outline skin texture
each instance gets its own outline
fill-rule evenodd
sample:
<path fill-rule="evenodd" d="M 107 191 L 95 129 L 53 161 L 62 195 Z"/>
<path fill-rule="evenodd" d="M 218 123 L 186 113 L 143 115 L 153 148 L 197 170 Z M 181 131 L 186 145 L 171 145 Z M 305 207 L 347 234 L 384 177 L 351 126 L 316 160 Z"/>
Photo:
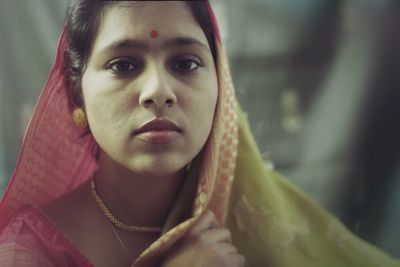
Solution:
<path fill-rule="evenodd" d="M 214 63 L 204 34 L 188 10 L 180 3 L 154 3 L 133 8 L 115 6 L 109 10 L 96 37 L 82 81 L 83 95 L 91 132 L 103 151 L 115 162 L 142 176 L 163 176 L 177 173 L 197 155 L 209 136 L 217 98 L 218 87 Z M 132 135 L 133 131 L 154 118 L 165 118 L 175 122 L 184 131 L 173 143 L 160 145 L 149 144 Z M 110 48 L 111 44 L 126 39 L 131 39 L 143 43 L 144 48 Z M 203 45 L 171 45 L 165 46 L 165 42 L 180 37 L 197 39 Z M 159 36 L 155 39 L 148 35 L 151 29 L 157 29 Z"/>
<path fill-rule="evenodd" d="M 82 95 L 90 129 L 99 147 L 99 168 L 94 177 L 98 193 L 116 217 L 127 224 L 150 226 L 163 226 L 184 177 L 186 165 L 200 152 L 207 140 L 211 130 L 218 94 L 218 82 L 213 58 L 205 35 L 184 2 L 176 1 L 155 2 L 149 1 L 134 5 L 114 4 L 107 7 L 94 40 L 82 80 Z M 130 266 L 143 250 L 158 238 L 158 234 L 129 233 L 116 229 L 128 252 L 129 257 L 110 228 L 110 223 L 101 212 L 91 195 L 89 182 L 45 208 L 45 211 L 95 266 Z M 211 266 L 203 258 L 213 259 L 213 266 L 242 266 L 230 259 L 235 250 L 227 237 L 228 229 L 218 228 L 211 219 L 201 220 L 183 240 L 193 240 L 205 234 L 196 248 L 197 253 L 193 253 L 193 242 L 184 242 L 172 252 L 164 262 L 165 266 L 187 266 L 188 258 L 176 256 L 191 254 L 191 260 L 199 261 L 199 266 Z M 152 119 L 169 119 L 182 129 L 170 142 L 159 144 L 149 143 L 133 132 Z M 159 35 L 152 39 L 151 33 L 155 29 Z M 211 225 L 215 228 L 212 235 L 207 230 Z"/>

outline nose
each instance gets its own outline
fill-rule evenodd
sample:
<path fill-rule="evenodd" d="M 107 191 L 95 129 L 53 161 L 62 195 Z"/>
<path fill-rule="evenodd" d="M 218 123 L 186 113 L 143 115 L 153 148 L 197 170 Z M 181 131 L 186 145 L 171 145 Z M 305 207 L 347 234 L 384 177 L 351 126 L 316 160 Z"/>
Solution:
<path fill-rule="evenodd" d="M 172 77 L 169 77 L 168 73 L 160 68 L 154 66 L 147 68 L 149 69 L 142 74 L 142 85 L 140 94 L 139 99 L 139 103 L 146 108 L 149 108 L 153 106 L 158 109 L 165 107 L 171 108 L 176 104 L 177 100 L 176 95 L 174 91 Z"/>

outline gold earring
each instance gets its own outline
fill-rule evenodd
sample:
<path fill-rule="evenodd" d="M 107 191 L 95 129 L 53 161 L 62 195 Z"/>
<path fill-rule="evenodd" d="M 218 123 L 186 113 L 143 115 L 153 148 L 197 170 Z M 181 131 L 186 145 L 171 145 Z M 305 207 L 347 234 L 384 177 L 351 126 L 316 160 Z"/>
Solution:
<path fill-rule="evenodd" d="M 88 126 L 87 118 L 85 112 L 82 108 L 75 108 L 72 114 L 73 120 L 77 126 L 84 129 L 85 128 Z"/>

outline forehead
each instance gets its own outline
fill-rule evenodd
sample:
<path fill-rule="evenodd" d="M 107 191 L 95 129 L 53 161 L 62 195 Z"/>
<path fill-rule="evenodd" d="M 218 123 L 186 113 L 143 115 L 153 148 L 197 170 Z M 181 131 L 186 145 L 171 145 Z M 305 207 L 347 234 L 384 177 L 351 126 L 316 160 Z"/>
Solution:
<path fill-rule="evenodd" d="M 201 28 L 195 19 L 188 5 L 183 1 L 128 1 L 109 5 L 106 9 L 102 17 L 97 34 L 94 41 L 93 50 L 99 50 L 119 40 L 130 39 L 135 39 L 144 42 L 151 42 L 152 46 L 165 40 L 176 37 L 187 37 L 199 40 L 207 44 L 207 40 Z M 151 38 L 151 31 L 158 31 L 158 38 Z"/>

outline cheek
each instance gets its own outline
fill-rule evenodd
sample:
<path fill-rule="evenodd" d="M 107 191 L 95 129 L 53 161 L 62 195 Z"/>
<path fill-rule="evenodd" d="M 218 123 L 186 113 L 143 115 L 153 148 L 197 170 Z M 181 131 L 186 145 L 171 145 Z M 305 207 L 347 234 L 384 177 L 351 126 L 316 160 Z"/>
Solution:
<path fill-rule="evenodd" d="M 216 82 L 215 85 L 211 87 L 211 88 L 203 104 L 203 111 L 206 116 L 207 113 L 207 121 L 211 121 L 209 122 L 212 123 L 216 109 L 218 98 L 218 86 Z"/>
<path fill-rule="evenodd" d="M 194 95 L 192 99 L 194 105 L 200 114 L 207 118 L 211 115 L 212 120 L 215 109 L 218 97 L 218 83 L 216 75 L 213 70 L 210 70 L 204 74 L 201 79 L 198 79 L 197 83 L 191 87 L 195 88 L 194 89 Z"/>
<path fill-rule="evenodd" d="M 209 90 L 206 92 L 197 93 L 193 94 L 189 94 L 184 98 L 183 105 L 187 112 L 190 112 L 190 116 L 197 120 L 200 120 L 199 123 L 206 121 L 212 120 L 215 111 L 218 94 L 216 91 Z M 198 122 L 193 122 L 196 123 Z"/>
<path fill-rule="evenodd" d="M 204 142 L 205 142 L 209 134 L 213 124 L 218 95 L 217 88 L 214 90 L 210 91 L 206 94 L 194 100 L 196 102 L 192 106 L 193 120 L 191 123 L 192 127 L 196 128 L 197 136 L 202 138 Z M 198 127 L 194 126 L 198 125 Z"/>
<path fill-rule="evenodd" d="M 105 84 L 102 84 L 89 76 L 82 80 L 82 88 L 85 104 L 86 111 L 90 128 L 96 140 L 97 141 L 103 141 L 98 139 L 104 138 L 107 139 L 115 138 L 118 134 L 123 132 L 122 129 L 127 119 L 125 114 L 130 114 L 125 111 L 126 107 L 126 97 L 120 96 L 112 92 Z"/>

